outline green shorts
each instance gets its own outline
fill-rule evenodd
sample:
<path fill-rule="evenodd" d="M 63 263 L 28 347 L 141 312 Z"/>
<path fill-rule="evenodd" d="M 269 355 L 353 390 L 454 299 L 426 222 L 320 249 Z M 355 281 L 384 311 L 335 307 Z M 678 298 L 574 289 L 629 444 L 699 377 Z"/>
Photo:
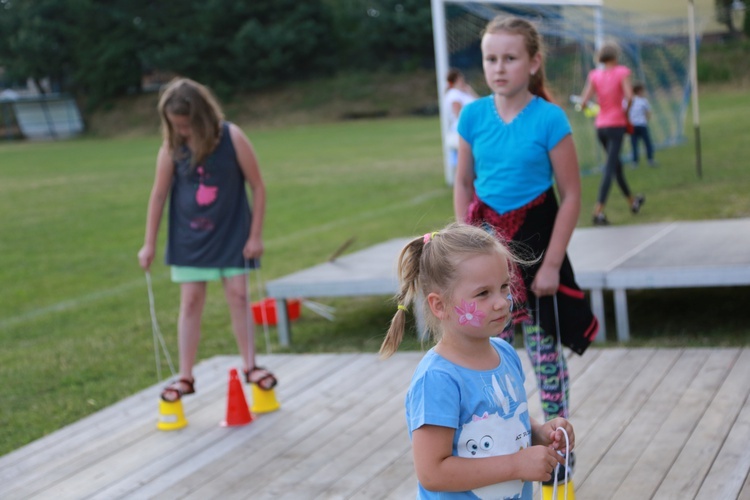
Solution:
<path fill-rule="evenodd" d="M 171 280 L 176 283 L 203 282 L 214 281 L 218 281 L 223 278 L 227 278 L 236 276 L 246 274 L 246 269 L 242 268 L 203 268 L 183 266 L 171 266 Z"/>

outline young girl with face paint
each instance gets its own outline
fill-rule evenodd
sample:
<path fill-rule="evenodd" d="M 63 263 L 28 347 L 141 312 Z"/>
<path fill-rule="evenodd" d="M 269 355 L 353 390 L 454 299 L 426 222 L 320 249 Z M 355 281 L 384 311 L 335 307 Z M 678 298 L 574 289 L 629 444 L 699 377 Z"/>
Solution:
<path fill-rule="evenodd" d="M 470 225 L 454 223 L 442 230 L 416 238 L 404 247 L 397 262 L 400 287 L 397 310 L 380 351 L 385 358 L 395 353 L 403 337 L 406 311 L 419 297 L 429 331 L 437 342 L 426 354 L 415 371 L 406 398 L 406 414 L 418 482 L 418 498 L 511 498 L 532 499 L 532 481 L 548 481 L 557 465 L 565 461 L 559 452 L 567 452 L 564 434 L 559 428 L 566 429 L 571 450 L 576 439 L 571 424 L 562 416 L 540 424 L 529 416 L 521 363 L 514 348 L 498 336 L 510 321 L 514 289 L 511 268 L 520 262 L 492 233 Z"/>

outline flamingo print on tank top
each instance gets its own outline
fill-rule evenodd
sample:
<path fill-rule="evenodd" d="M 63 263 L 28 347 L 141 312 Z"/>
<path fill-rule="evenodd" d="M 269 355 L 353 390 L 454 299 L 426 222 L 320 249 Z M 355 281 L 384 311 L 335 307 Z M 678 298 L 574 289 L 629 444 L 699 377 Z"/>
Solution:
<path fill-rule="evenodd" d="M 210 177 L 206 172 L 203 166 L 199 166 L 196 170 L 199 176 L 199 185 L 195 195 L 196 203 L 201 207 L 208 207 L 216 201 L 218 194 L 218 187 L 214 186 L 208 186 L 203 183 Z M 215 226 L 212 220 L 206 217 L 197 217 L 192 220 L 190 225 L 192 229 L 202 231 L 211 231 Z"/>

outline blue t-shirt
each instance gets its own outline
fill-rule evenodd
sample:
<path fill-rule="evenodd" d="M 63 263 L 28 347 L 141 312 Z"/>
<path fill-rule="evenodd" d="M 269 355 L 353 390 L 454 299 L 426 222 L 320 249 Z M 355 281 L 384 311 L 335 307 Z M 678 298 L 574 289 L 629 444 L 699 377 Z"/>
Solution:
<path fill-rule="evenodd" d="M 453 441 L 453 456 L 476 458 L 511 454 L 531 445 L 531 426 L 524 383 L 525 378 L 519 357 L 511 345 L 499 338 L 494 338 L 490 341 L 500 356 L 500 362 L 496 368 L 486 371 L 477 371 L 458 366 L 443 358 L 432 349 L 422 359 L 413 376 L 405 401 L 407 422 L 410 438 L 413 431 L 424 425 L 434 425 L 456 429 Z M 449 493 L 428 491 L 419 483 L 418 499 L 465 499 L 488 498 L 532 500 L 532 482 L 513 480 L 470 491 Z"/>
<path fill-rule="evenodd" d="M 498 114 L 492 95 L 471 102 L 463 109 L 459 120 L 458 133 L 472 148 L 475 178 L 474 185 L 476 195 L 494 210 L 500 214 L 522 207 L 550 188 L 553 183 L 553 172 L 549 152 L 566 136 L 571 133 L 571 127 L 563 109 L 535 95 L 528 105 L 509 123 L 505 123 Z"/>

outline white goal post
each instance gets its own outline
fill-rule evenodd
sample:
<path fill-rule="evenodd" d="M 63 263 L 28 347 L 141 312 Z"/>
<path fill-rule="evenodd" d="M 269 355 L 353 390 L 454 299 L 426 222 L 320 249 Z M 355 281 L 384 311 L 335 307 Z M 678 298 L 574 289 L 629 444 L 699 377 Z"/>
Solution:
<path fill-rule="evenodd" d="M 498 15 L 512 15 L 522 17 L 534 23 L 544 41 L 544 59 L 546 85 L 556 103 L 564 109 L 571 124 L 582 175 L 594 174 L 600 171 L 604 158 L 591 114 L 577 113 L 571 101 L 584 87 L 588 72 L 595 67 L 595 54 L 605 41 L 616 43 L 620 48 L 620 63 L 631 69 L 633 82 L 641 83 L 651 106 L 651 116 L 648 127 L 654 146 L 659 150 L 685 141 L 685 123 L 691 92 L 689 68 L 691 34 L 686 18 L 668 18 L 608 8 L 599 0 L 431 0 L 437 86 L 438 90 L 445 178 L 446 184 L 453 184 L 455 155 L 446 139 L 449 131 L 449 110 L 444 101 L 447 85 L 446 79 L 449 69 L 454 67 L 460 70 L 479 95 L 487 95 L 490 91 L 484 80 L 481 57 L 481 32 L 489 21 Z M 634 161 L 630 140 L 623 145 L 622 162 Z"/>

